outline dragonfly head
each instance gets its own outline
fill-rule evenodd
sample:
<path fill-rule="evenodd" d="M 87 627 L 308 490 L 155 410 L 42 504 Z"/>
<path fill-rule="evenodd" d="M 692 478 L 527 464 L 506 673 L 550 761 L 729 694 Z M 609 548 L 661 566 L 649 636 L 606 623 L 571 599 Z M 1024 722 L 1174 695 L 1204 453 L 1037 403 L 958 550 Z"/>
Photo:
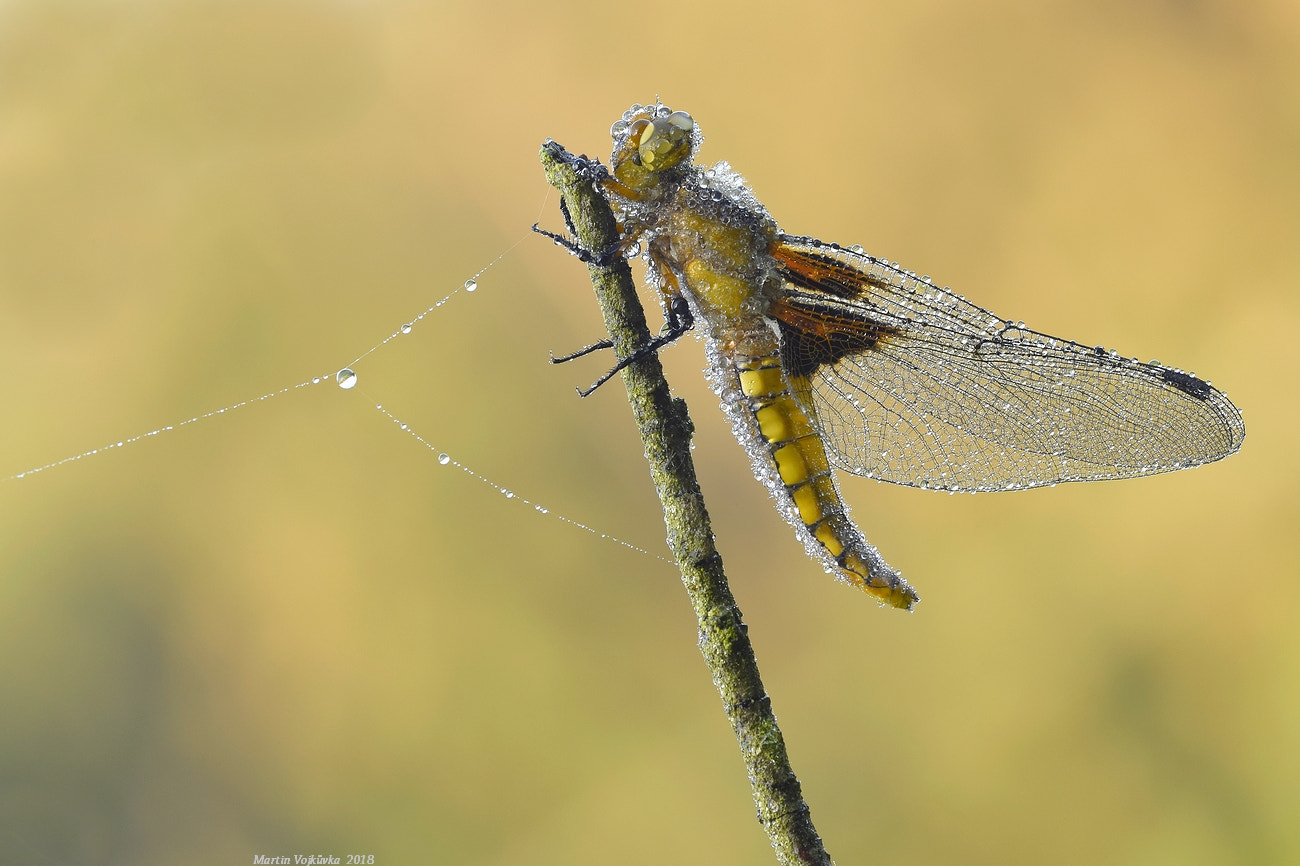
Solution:
<path fill-rule="evenodd" d="M 646 192 L 660 184 L 665 175 L 684 164 L 689 165 L 699 139 L 696 124 L 688 113 L 680 111 L 675 112 L 660 104 L 648 106 L 633 106 L 610 128 L 614 143 L 611 166 L 615 178 L 625 186 L 639 192 Z"/>

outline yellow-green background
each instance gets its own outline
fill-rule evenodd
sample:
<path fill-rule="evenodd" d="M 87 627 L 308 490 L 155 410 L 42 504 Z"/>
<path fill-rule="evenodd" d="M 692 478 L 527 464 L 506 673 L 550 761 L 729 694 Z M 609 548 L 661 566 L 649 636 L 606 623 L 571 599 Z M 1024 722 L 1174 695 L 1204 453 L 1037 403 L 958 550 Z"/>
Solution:
<path fill-rule="evenodd" d="M 5 476 L 302 381 L 345 364 L 522 238 L 480 285 L 359 366 L 359 389 L 308 388 L 154 439 L 0 486 L 0 863 L 250 863 L 254 854 L 373 853 L 380 864 L 768 863 L 738 753 L 695 645 L 695 623 L 672 567 L 533 513 L 437 461 L 368 406 L 380 401 L 453 456 L 526 497 L 660 553 L 664 529 L 619 385 L 576 399 L 606 360 L 550 368 L 545 359 L 600 335 L 584 267 L 526 229 L 562 225 L 535 159 L 544 137 L 606 157 L 609 125 L 634 100 L 692 111 L 705 130 L 704 160 L 729 159 L 788 230 L 864 246 L 1041 330 L 1190 368 L 1228 391 L 1246 412 L 1245 449 L 1223 464 L 1160 478 L 984 497 L 953 497 L 848 480 L 859 523 L 925 599 L 913 616 L 886 611 L 820 573 L 770 506 L 702 383 L 700 346 L 690 339 L 665 354 L 671 380 L 695 411 L 698 464 L 723 553 L 817 826 L 840 864 L 1285 864 L 1300 860 L 1300 671 L 1296 334 L 1300 329 L 1300 8 L 1292 0 L 1038 3 L 695 3 L 65 2 L 8 0 L 0 8 L 0 468 Z"/>

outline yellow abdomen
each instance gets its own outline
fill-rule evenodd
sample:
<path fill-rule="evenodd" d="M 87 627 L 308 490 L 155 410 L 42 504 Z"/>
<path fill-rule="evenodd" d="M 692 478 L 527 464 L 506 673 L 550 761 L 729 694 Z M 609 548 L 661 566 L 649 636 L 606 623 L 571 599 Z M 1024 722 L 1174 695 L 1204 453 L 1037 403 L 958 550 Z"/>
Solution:
<path fill-rule="evenodd" d="M 887 566 L 849 518 L 834 482 L 822 439 L 789 389 L 777 355 L 734 358 L 734 368 L 745 409 L 753 418 L 759 443 L 775 471 L 775 479 L 768 479 L 776 497 L 786 496 L 794 511 L 787 510 L 787 517 L 797 518 L 796 526 L 802 526 L 811 541 L 824 550 L 823 561 L 834 565 L 834 571 L 847 581 L 892 606 L 909 609 L 919 598 L 901 577 Z M 780 489 L 773 483 L 779 478 Z"/>

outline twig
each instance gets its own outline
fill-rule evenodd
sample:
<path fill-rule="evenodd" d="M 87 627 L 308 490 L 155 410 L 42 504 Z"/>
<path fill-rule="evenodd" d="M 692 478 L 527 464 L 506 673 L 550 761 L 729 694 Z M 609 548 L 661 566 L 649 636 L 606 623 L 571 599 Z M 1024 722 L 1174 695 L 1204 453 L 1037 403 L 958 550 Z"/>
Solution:
<path fill-rule="evenodd" d="M 650 355 L 623 369 L 622 376 L 665 516 L 669 544 L 698 619 L 700 647 L 738 741 L 749 776 L 758 817 L 782 865 L 831 864 L 802 795 L 799 782 L 790 766 L 784 742 L 762 682 L 746 628 L 725 577 L 694 469 L 689 446 L 693 427 L 683 400 L 671 398 L 658 357 Z M 572 167 L 572 158 L 556 142 L 547 141 L 539 154 L 549 182 L 561 193 L 583 249 L 595 251 L 609 250 L 618 239 L 617 223 L 606 199 Z M 607 266 L 589 264 L 591 278 L 617 358 L 626 358 L 651 339 L 627 262 L 620 258 Z"/>

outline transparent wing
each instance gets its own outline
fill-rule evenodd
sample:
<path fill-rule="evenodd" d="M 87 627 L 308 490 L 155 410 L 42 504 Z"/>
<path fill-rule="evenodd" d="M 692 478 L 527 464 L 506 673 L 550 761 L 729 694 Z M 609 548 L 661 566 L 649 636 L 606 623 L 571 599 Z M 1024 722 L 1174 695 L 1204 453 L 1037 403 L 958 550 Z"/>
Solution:
<path fill-rule="evenodd" d="M 852 473 L 906 485 L 964 491 L 1015 489 L 1075 481 L 1121 478 L 1170 471 L 1217 460 L 1239 449 L 1245 433 L 1240 413 L 1224 394 L 1190 374 L 1041 334 L 1004 320 L 927 281 L 864 254 L 804 238 L 782 237 L 774 253 L 785 270 L 787 288 L 777 307 L 785 366 L 796 394 L 815 418 L 834 463 Z"/>

